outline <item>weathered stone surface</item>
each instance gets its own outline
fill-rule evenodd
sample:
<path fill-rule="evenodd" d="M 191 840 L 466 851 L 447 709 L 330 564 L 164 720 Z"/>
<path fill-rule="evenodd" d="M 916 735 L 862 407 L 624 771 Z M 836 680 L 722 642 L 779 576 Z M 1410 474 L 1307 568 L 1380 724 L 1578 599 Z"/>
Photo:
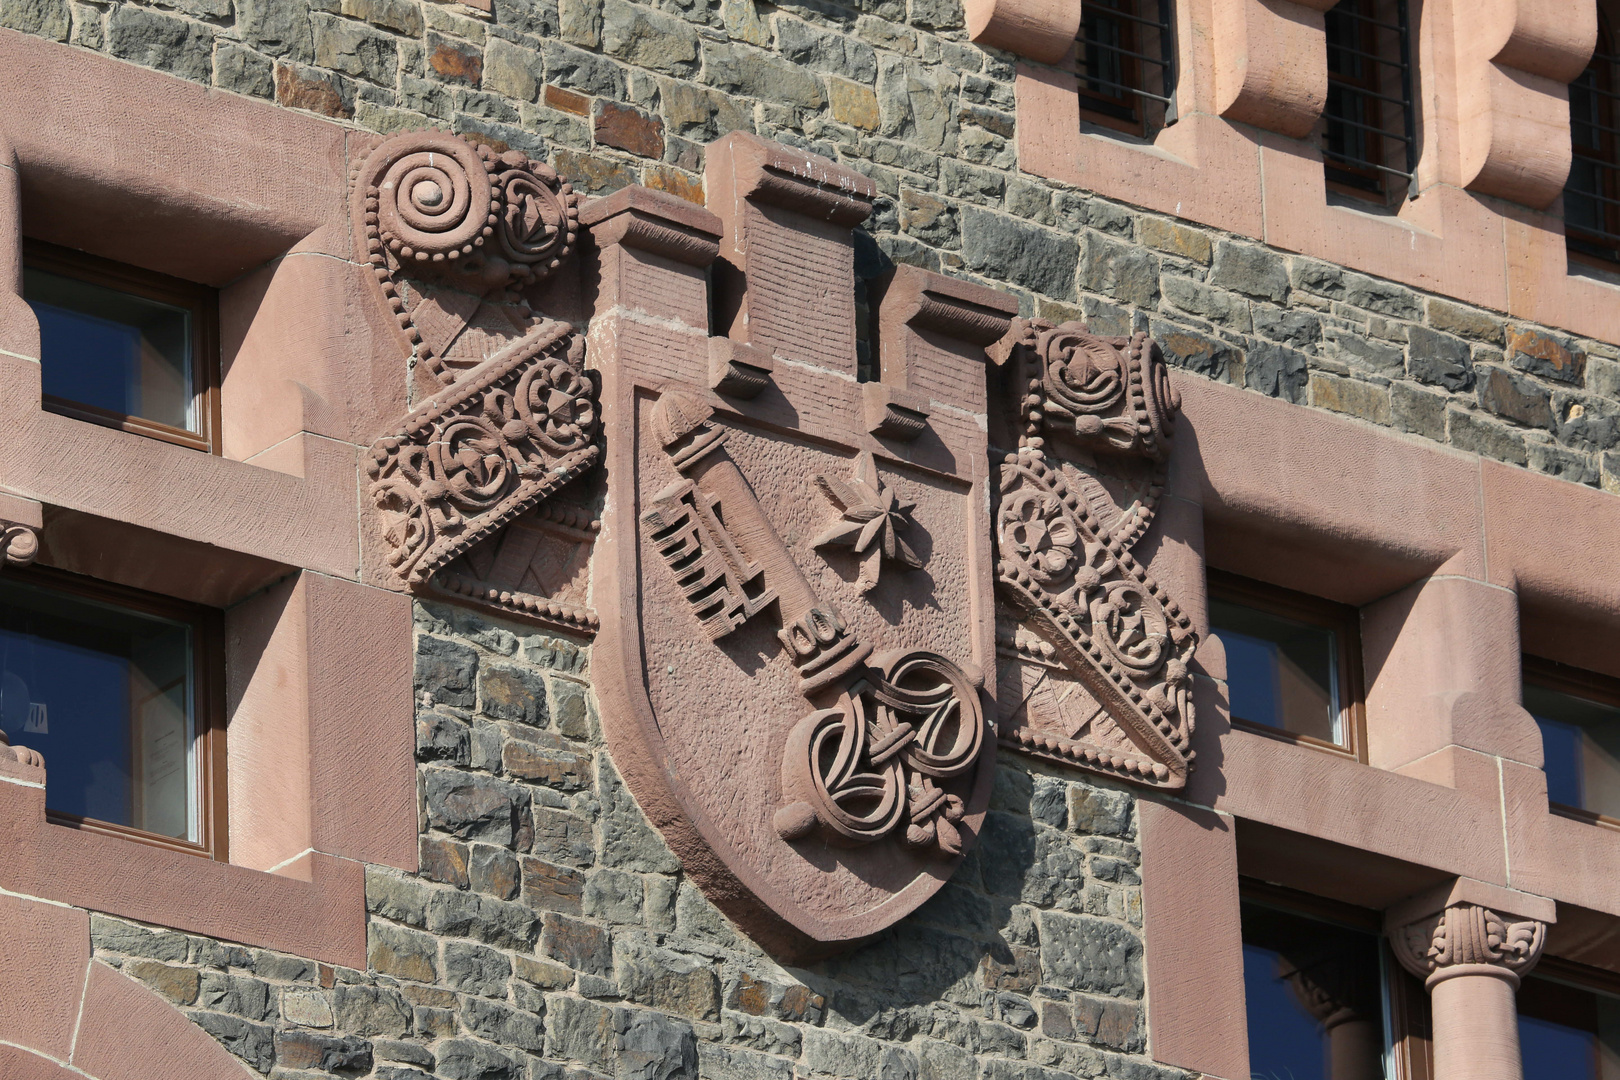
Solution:
<path fill-rule="evenodd" d="M 601 37 L 603 52 L 632 64 L 672 75 L 688 75 L 696 69 L 699 54 L 697 33 L 685 21 L 640 5 L 617 0 L 604 0 Z"/>
<path fill-rule="evenodd" d="M 268 1026 L 249 1022 L 238 1017 L 205 1011 L 187 1011 L 191 1020 L 219 1041 L 225 1048 L 262 1073 L 268 1073 L 275 1060 L 274 1031 Z"/>
<path fill-rule="evenodd" d="M 282 991 L 280 1005 L 282 1017 L 289 1023 L 305 1027 L 320 1028 L 329 1028 L 335 1023 L 329 996 L 322 991 L 286 989 Z"/>
<path fill-rule="evenodd" d="M 512 900 L 517 896 L 520 882 L 520 872 L 516 856 L 506 849 L 484 845 L 473 845 L 469 867 L 469 880 L 472 888 L 492 895 L 501 900 Z"/>
<path fill-rule="evenodd" d="M 640 1004 L 700 1020 L 713 1020 L 719 1017 L 719 980 L 711 964 L 702 959 L 657 946 L 647 934 L 634 934 L 618 936 L 613 945 L 613 971 L 615 980 L 627 998 Z"/>
<path fill-rule="evenodd" d="M 207 81 L 212 71 L 213 32 L 207 25 L 141 8 L 118 5 L 109 15 L 106 34 L 107 48 L 111 55 L 195 81 Z M 41 20 L 41 30 L 55 30 L 53 7 L 41 0 L 18 6 L 18 21 Z M 66 24 L 64 20 L 61 36 L 66 36 Z M 61 10 L 65 18 L 65 5 Z"/>
<path fill-rule="evenodd" d="M 538 99 L 540 89 L 544 84 L 544 66 L 541 54 L 536 50 L 525 48 L 499 38 L 491 38 L 486 47 L 484 55 L 482 84 L 487 90 L 521 102 L 531 102 Z"/>
<path fill-rule="evenodd" d="M 901 139 L 918 146 L 935 149 L 943 149 L 952 130 L 953 109 L 941 80 L 950 77 L 937 67 L 928 67 L 907 58 L 885 55 L 880 59 L 876 89 L 881 117 L 881 131 L 885 136 Z"/>
<path fill-rule="evenodd" d="M 522 904 L 508 903 L 480 893 L 440 889 L 434 891 L 426 913 L 426 927 L 433 933 L 475 938 L 497 947 L 521 950 L 531 948 L 539 935 L 540 921 L 538 914 Z"/>
<path fill-rule="evenodd" d="M 619 1008 L 614 1010 L 618 1074 L 624 1080 L 669 1080 L 696 1075 L 698 1066 L 696 1038 L 690 1024 L 649 1010 Z"/>
<path fill-rule="evenodd" d="M 1073 990 L 1098 992 L 1118 997 L 1138 998 L 1143 992 L 1142 943 L 1131 930 L 1117 923 L 1083 915 L 1071 915 L 1044 910 L 1040 915 L 1041 963 L 1045 978 L 1052 984 Z"/>
<path fill-rule="evenodd" d="M 521 788 L 480 774 L 448 770 L 435 769 L 424 772 L 424 790 L 430 825 L 464 839 L 472 839 L 507 847 L 512 846 L 520 824 L 519 819 L 527 804 L 528 796 Z"/>
<path fill-rule="evenodd" d="M 1257 342 L 1247 352 L 1244 365 L 1244 384 L 1267 395 L 1298 403 L 1305 403 L 1308 377 L 1309 358 L 1306 354 L 1267 342 Z"/>
<path fill-rule="evenodd" d="M 332 992 L 334 1021 L 338 1028 L 352 1034 L 362 1036 L 400 1036 L 410 1029 L 411 1010 L 399 992 L 388 988 L 352 985 L 335 987 Z"/>
<path fill-rule="evenodd" d="M 579 1061 L 593 1069 L 611 1071 L 617 1031 L 613 1009 L 580 998 L 559 994 L 547 995 L 546 1029 L 547 1033 L 546 1057 Z"/>
<path fill-rule="evenodd" d="M 651 827 L 606 757 L 598 760 L 597 783 L 601 804 L 599 827 L 602 843 L 602 863 L 606 866 L 642 873 L 673 873 L 680 869 L 679 862 Z"/>
<path fill-rule="evenodd" d="M 1504 321 L 1491 313 L 1461 305 L 1440 297 L 1430 297 L 1427 301 L 1427 316 L 1429 325 L 1435 329 L 1495 344 L 1502 344 L 1504 340 Z"/>
<path fill-rule="evenodd" d="M 1553 394 L 1552 401 L 1553 411 L 1557 420 L 1556 433 L 1560 442 L 1580 450 L 1595 451 L 1611 449 L 1620 441 L 1620 407 L 1611 401 L 1588 395 L 1560 391 Z"/>
<path fill-rule="evenodd" d="M 1141 243 L 1162 251 L 1208 265 L 1212 258 L 1212 244 L 1207 234 L 1198 230 L 1168 219 L 1143 215 L 1137 222 L 1137 236 Z"/>
<path fill-rule="evenodd" d="M 1213 265 L 1209 277 L 1210 284 L 1258 298 L 1280 303 L 1286 301 L 1291 286 L 1284 261 L 1278 254 L 1263 246 L 1223 240 L 1216 245 Z"/>
<path fill-rule="evenodd" d="M 766 53 L 744 47 L 705 42 L 702 46 L 704 81 L 716 87 L 744 96 L 807 108 L 821 108 L 825 101 L 819 80 L 803 69 Z"/>
<path fill-rule="evenodd" d="M 610 975 L 613 969 L 613 949 L 610 936 L 606 930 L 596 924 L 549 912 L 545 918 L 539 949 L 540 953 L 572 969 L 604 977 Z"/>
<path fill-rule="evenodd" d="M 531 847 L 533 853 L 550 861 L 583 867 L 591 866 L 596 859 L 594 834 L 589 824 L 574 812 L 535 807 L 533 811 L 534 838 Z"/>
<path fill-rule="evenodd" d="M 1154 320 L 1150 324 L 1152 334 L 1160 344 L 1168 363 L 1220 381 L 1231 382 L 1241 377 L 1243 360 L 1242 353 L 1226 343 L 1206 334 L 1179 326 Z"/>
<path fill-rule="evenodd" d="M 373 1065 L 373 1053 L 371 1043 L 355 1037 L 335 1037 L 308 1031 L 278 1031 L 275 1037 L 275 1051 L 277 1064 L 283 1068 L 322 1070 L 350 1075 L 359 1075 L 370 1071 Z"/>
<path fill-rule="evenodd" d="M 827 79 L 827 91 L 829 110 L 836 121 L 869 132 L 876 132 L 881 124 L 881 114 L 878 96 L 870 87 L 836 77 Z"/>
<path fill-rule="evenodd" d="M 1562 382 L 1578 385 L 1582 382 L 1586 358 L 1584 353 L 1572 347 L 1567 338 L 1532 327 L 1514 325 L 1507 328 L 1507 360 L 1520 370 Z"/>
<path fill-rule="evenodd" d="M 510 776 L 539 783 L 565 791 L 578 791 L 590 786 L 590 759 L 582 754 L 561 748 L 562 744 L 549 745 L 525 740 L 512 739 L 504 743 L 501 754 L 502 769 Z"/>
<path fill-rule="evenodd" d="M 1182 311 L 1201 316 L 1238 332 L 1248 332 L 1252 326 L 1248 302 L 1238 295 L 1220 290 L 1190 279 L 1167 273 L 1161 281 L 1165 301 Z"/>
<path fill-rule="evenodd" d="M 426 878 L 463 888 L 469 887 L 467 845 L 440 838 L 421 837 L 419 853 L 420 873 Z"/>
<path fill-rule="evenodd" d="M 1408 369 L 1414 378 L 1455 391 L 1465 390 L 1473 385 L 1474 376 L 1469 345 L 1459 339 L 1422 327 L 1412 327 L 1409 332 Z"/>
<path fill-rule="evenodd" d="M 501 999 L 505 998 L 507 991 L 507 981 L 511 973 L 511 964 L 505 954 L 482 945 L 453 941 L 444 942 L 443 958 L 445 983 L 457 991 Z"/>
<path fill-rule="evenodd" d="M 1422 389 L 1410 383 L 1396 382 L 1391 384 L 1391 421 L 1398 430 L 1407 431 L 1439 441 L 1446 439 L 1446 395 Z"/>
<path fill-rule="evenodd" d="M 438 942 L 432 936 L 373 920 L 368 927 L 368 962 L 372 968 L 380 973 L 427 983 L 436 982 L 438 977 Z"/>
<path fill-rule="evenodd" d="M 614 147 L 643 157 L 662 158 L 665 146 L 662 120 L 632 106 L 624 106 L 609 102 L 598 102 L 594 122 L 594 134 L 597 144 Z"/>
<path fill-rule="evenodd" d="M 188 959 L 190 948 L 185 935 L 168 931 L 155 931 L 93 912 L 90 918 L 91 946 L 96 949 L 164 961 L 183 962 Z"/>
<path fill-rule="evenodd" d="M 417 694 L 430 693 L 436 703 L 472 709 L 476 703 L 476 682 L 479 660 L 477 651 L 465 645 L 439 638 L 423 636 L 418 638 L 415 659 L 414 683 Z"/>
<path fill-rule="evenodd" d="M 172 1002 L 178 1005 L 190 1005 L 197 1002 L 199 991 L 199 973 L 193 968 L 172 965 L 153 960 L 135 959 L 126 962 L 122 968 L 124 973 L 144 983 Z"/>
<path fill-rule="evenodd" d="M 877 55 L 870 45 L 843 34 L 820 29 L 800 20 L 782 16 L 775 21 L 778 49 L 785 58 L 812 70 L 840 76 L 870 85 L 877 77 Z"/>
<path fill-rule="evenodd" d="M 543 1051 L 545 1038 L 543 1019 L 539 1016 L 494 1002 L 469 997 L 462 1000 L 461 1017 L 468 1030 L 502 1047 L 523 1049 L 538 1053 Z"/>
<path fill-rule="evenodd" d="M 1080 283 L 1085 289 L 1105 295 L 1124 305 L 1150 309 L 1157 307 L 1159 291 L 1159 264 L 1156 256 L 1134 245 L 1094 232 L 1084 233 L 1084 255 L 1080 267 Z"/>
<path fill-rule="evenodd" d="M 1551 404 L 1551 389 L 1533 378 L 1493 365 L 1482 365 L 1475 370 L 1478 377 L 1477 393 L 1480 406 L 1495 414 L 1527 426 L 1554 430 L 1555 422 Z"/>
<path fill-rule="evenodd" d="M 519 1054 L 506 1052 L 485 1042 L 471 1039 L 451 1039 L 439 1043 L 435 1049 L 437 1060 L 437 1075 L 445 1080 L 524 1080 L 526 1073 L 525 1063 Z"/>
<path fill-rule="evenodd" d="M 68 40 L 71 15 L 68 0 L 7 0 L 0 4 L 0 26 L 57 41 Z"/>
<path fill-rule="evenodd" d="M 200 1008 L 231 1013 L 253 1020 L 266 1020 L 273 1012 L 268 984 L 258 980 L 226 974 L 202 972 L 196 1001 Z"/>
<path fill-rule="evenodd" d="M 274 69 L 275 99 L 278 104 L 292 108 L 302 109 L 341 119 L 351 118 L 354 114 L 352 95 L 347 85 L 336 75 L 325 76 L 301 66 L 278 63 Z"/>
<path fill-rule="evenodd" d="M 1356 332 L 1337 330 L 1330 335 L 1328 355 L 1358 368 L 1389 378 L 1399 378 L 1407 374 L 1407 361 L 1405 351 L 1393 344 L 1371 340 Z M 1444 377 L 1444 366 L 1436 367 L 1431 358 L 1419 365 L 1427 376 Z M 1463 354 L 1466 360 L 1466 345 Z"/>
<path fill-rule="evenodd" d="M 1005 277 L 1031 289 L 1059 298 L 1073 298 L 1075 272 L 1079 259 L 1079 248 L 1074 240 L 1057 232 L 1029 224 L 1012 217 L 965 205 L 960 211 L 963 255 L 969 267 L 977 271 Z"/>
<path fill-rule="evenodd" d="M 548 717 L 547 695 L 544 675 L 528 668 L 488 661 L 479 669 L 477 680 L 480 711 L 491 718 L 543 725 Z"/>
<path fill-rule="evenodd" d="M 1313 372 L 1309 375 L 1308 394 L 1309 402 L 1314 406 L 1388 426 L 1390 420 L 1390 401 L 1387 387 L 1357 379 L 1345 378 L 1325 373 Z"/>
<path fill-rule="evenodd" d="M 360 24 L 319 13 L 311 15 L 314 37 L 315 65 L 376 83 L 392 86 L 397 78 L 398 54 L 395 38 Z"/>
<path fill-rule="evenodd" d="M 1481 414 L 1472 412 L 1450 403 L 1447 409 L 1447 436 L 1450 443 L 1459 449 L 1513 464 L 1526 465 L 1528 458 L 1523 435 L 1504 424 Z"/>
<path fill-rule="evenodd" d="M 1074 832 L 1084 835 L 1097 835 L 1128 838 L 1134 838 L 1133 811 L 1135 800 L 1126 792 L 1089 785 L 1067 785 L 1069 826 Z"/>

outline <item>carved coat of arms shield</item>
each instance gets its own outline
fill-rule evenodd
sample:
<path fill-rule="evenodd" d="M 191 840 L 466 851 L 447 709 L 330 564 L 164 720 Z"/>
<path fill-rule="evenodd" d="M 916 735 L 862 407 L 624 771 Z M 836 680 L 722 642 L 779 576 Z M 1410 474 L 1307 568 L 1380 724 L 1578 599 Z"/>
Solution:
<path fill-rule="evenodd" d="M 593 598 L 602 623 L 592 663 L 608 739 L 624 779 L 706 894 L 759 941 L 793 956 L 869 936 L 915 909 L 945 883 L 978 832 L 991 790 L 994 748 L 995 595 L 985 347 L 1005 335 L 1017 306 L 1000 293 L 905 266 L 873 281 L 865 332 L 858 324 L 853 227 L 868 215 L 876 192 L 868 179 L 823 159 L 736 133 L 707 150 L 708 211 L 635 188 L 585 208 L 600 266 L 589 355 L 600 373 L 609 493 L 593 575 Z"/>

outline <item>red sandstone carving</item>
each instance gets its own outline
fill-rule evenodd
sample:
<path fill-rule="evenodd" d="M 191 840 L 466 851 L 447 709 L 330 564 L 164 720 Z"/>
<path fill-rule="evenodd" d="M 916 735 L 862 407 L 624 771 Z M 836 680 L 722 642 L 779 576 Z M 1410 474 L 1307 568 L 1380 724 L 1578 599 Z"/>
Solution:
<path fill-rule="evenodd" d="M 352 192 L 359 245 L 418 360 L 443 383 L 454 381 L 457 371 L 487 359 L 492 341 L 498 346 L 537 323 L 523 290 L 555 271 L 573 250 L 577 228 L 577 197 L 549 166 L 512 151 L 500 154 L 447 133 L 431 131 L 399 134 L 379 144 L 358 166 Z"/>
<path fill-rule="evenodd" d="M 39 552 L 39 543 L 37 529 L 31 525 L 0 520 L 0 551 L 3 551 L 3 560 L 0 565 L 27 566 L 33 562 Z"/>
<path fill-rule="evenodd" d="M 736 133 L 708 148 L 706 189 L 712 213 L 635 188 L 585 208 L 600 272 L 590 339 L 603 380 L 607 466 L 617 485 L 606 504 L 593 598 L 603 616 L 592 664 L 614 762 L 695 883 L 748 933 L 787 956 L 810 956 L 889 927 L 937 891 L 981 827 L 992 781 L 995 746 L 982 703 L 982 675 L 994 658 L 984 344 L 1004 334 L 1015 304 L 990 290 L 905 268 L 888 292 L 906 310 L 884 312 L 882 384 L 857 382 L 852 226 L 866 216 L 876 192 L 868 179 L 823 159 Z M 867 420 L 871 392 L 913 411 L 910 442 Z M 722 323 L 712 328 L 705 267 L 719 255 L 726 260 L 715 305 Z M 924 294 L 944 313 L 921 330 L 915 309 Z"/>
<path fill-rule="evenodd" d="M 901 535 L 908 527 L 910 514 L 916 503 L 899 501 L 894 489 L 881 481 L 872 454 L 868 451 L 858 456 L 856 476 L 846 480 L 820 473 L 814 478 L 816 485 L 841 515 L 812 541 L 813 547 L 836 546 L 849 548 L 861 557 L 860 582 L 865 592 L 879 585 L 882 560 L 887 560 L 909 568 L 922 568 L 923 562 Z"/>
<path fill-rule="evenodd" d="M 600 454 L 596 384 L 583 367 L 584 344 L 568 325 L 542 316 L 532 305 L 533 287 L 558 269 L 575 247 L 578 199 L 548 166 L 513 152 L 499 154 L 443 132 L 414 132 L 391 137 L 377 145 L 356 170 L 351 194 L 358 240 L 418 365 L 445 386 L 372 449 L 370 497 L 381 514 L 388 563 L 407 588 L 427 588 L 577 630 L 594 631 L 597 618 L 585 603 L 586 567 L 596 528 L 584 508 L 547 510 L 543 501 L 594 465 Z"/>
<path fill-rule="evenodd" d="M 1389 933 L 1396 956 L 1405 968 L 1432 988 L 1436 983 L 1462 975 L 1480 974 L 1483 966 L 1515 986 L 1540 958 L 1545 943 L 1546 923 L 1536 920 L 1504 916 L 1477 904 L 1454 904 Z"/>
<path fill-rule="evenodd" d="M 1107 340 L 1087 333 L 1081 324 L 1022 323 L 997 351 L 1010 362 L 1009 383 L 1020 394 L 1021 444 L 1002 464 L 996 523 L 1001 591 L 1023 617 L 1003 617 L 1000 690 L 1003 739 L 1016 748 L 1158 787 L 1182 787 L 1194 756 L 1189 747 L 1194 722 L 1188 666 L 1198 639 L 1187 617 L 1130 553 L 1148 528 L 1162 493 L 1173 422 L 1179 404 L 1156 346 L 1144 334 Z"/>
<path fill-rule="evenodd" d="M 584 343 L 562 323 L 549 323 L 472 371 L 411 413 L 398 431 L 373 444 L 368 470 L 372 480 L 369 495 L 384 517 L 390 564 L 401 579 L 414 586 L 425 581 L 442 566 L 591 467 L 600 456 L 595 378 L 582 370 Z"/>

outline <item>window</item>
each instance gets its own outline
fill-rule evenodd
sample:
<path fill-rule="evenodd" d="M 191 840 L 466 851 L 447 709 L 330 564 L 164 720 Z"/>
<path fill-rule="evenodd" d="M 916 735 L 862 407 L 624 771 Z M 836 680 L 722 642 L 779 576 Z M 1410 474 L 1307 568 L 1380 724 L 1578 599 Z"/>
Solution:
<path fill-rule="evenodd" d="M 1525 1080 L 1620 1080 L 1620 999 L 1613 975 L 1545 956 L 1534 973 L 1525 978 L 1517 994 L 1519 1038 Z"/>
<path fill-rule="evenodd" d="M 1542 735 L 1549 802 L 1558 810 L 1581 817 L 1620 825 L 1620 682 L 1560 665 L 1526 657 L 1522 703 L 1536 720 Z"/>
<path fill-rule="evenodd" d="M 10 742 L 38 751 L 46 761 L 46 813 L 55 822 L 149 840 L 167 846 L 223 858 L 223 747 L 218 650 L 220 635 L 218 612 L 60 572 L 37 569 L 23 572 L 7 571 L 0 581 L 0 725 Z"/>
<path fill-rule="evenodd" d="M 212 450 L 219 425 L 217 411 L 217 297 L 212 289 L 49 245 L 26 240 L 22 294 L 40 322 L 43 404 L 51 411 L 204 450 Z"/>
<path fill-rule="evenodd" d="M 1572 145 L 1572 163 L 1564 195 L 1564 215 L 1568 250 L 1578 259 L 1620 264 L 1620 110 L 1615 109 L 1620 90 L 1620 56 L 1616 55 L 1611 25 L 1604 10 L 1598 10 L 1598 44 L 1587 69 L 1569 85 Z"/>
<path fill-rule="evenodd" d="M 1379 935 L 1379 914 L 1254 882 L 1244 882 L 1241 912 L 1245 993 L 1251 1078 L 1255 1080 L 1423 1080 L 1430 1074 L 1427 1001 L 1423 987 L 1400 968 Z"/>
<path fill-rule="evenodd" d="M 1381 203 L 1399 203 L 1414 184 L 1416 160 L 1416 123 L 1412 84 L 1411 45 L 1407 0 L 1342 0 L 1325 13 L 1328 79 L 1322 148 L 1330 188 Z"/>
<path fill-rule="evenodd" d="M 1233 723 L 1249 730 L 1360 755 L 1364 743 L 1359 652 L 1359 619 L 1357 609 L 1211 570 L 1209 575 L 1211 632 L 1222 641 L 1226 655 L 1228 693 Z"/>
<path fill-rule="evenodd" d="M 1175 46 L 1173 31 L 1173 0 L 1090 0 L 1082 6 L 1082 22 L 1076 45 L 1077 70 L 1082 117 L 1129 134 L 1147 137 L 1176 120 L 1175 90 L 1176 80 Z"/>

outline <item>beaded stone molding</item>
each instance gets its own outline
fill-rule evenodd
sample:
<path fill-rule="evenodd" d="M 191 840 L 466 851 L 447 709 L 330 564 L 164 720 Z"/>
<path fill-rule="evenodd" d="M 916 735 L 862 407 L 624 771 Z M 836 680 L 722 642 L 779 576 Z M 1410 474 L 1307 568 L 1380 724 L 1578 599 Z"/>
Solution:
<path fill-rule="evenodd" d="M 526 332 L 540 322 L 524 291 L 556 271 L 574 250 L 578 225 L 578 198 L 552 168 L 514 151 L 499 153 L 446 132 L 407 132 L 384 140 L 357 166 L 351 189 L 358 243 L 419 364 L 447 385 L 513 335 Z"/>
<path fill-rule="evenodd" d="M 992 352 L 1007 367 L 1020 407 L 1019 448 L 1002 462 L 995 523 L 998 554 L 1001 739 L 1011 748 L 1159 788 L 1183 787 L 1194 755 L 1188 746 L 1194 725 L 1189 664 L 1198 639 L 1186 615 L 1133 557 L 1132 550 L 1147 532 L 1162 494 L 1173 426 L 1179 405 L 1157 345 L 1143 332 L 1124 339 L 1090 335 L 1082 324 L 1020 321 Z"/>
<path fill-rule="evenodd" d="M 445 132 L 403 133 L 379 142 L 355 169 L 351 194 L 356 241 L 419 369 L 441 388 L 371 447 L 369 497 L 377 509 L 389 567 L 404 587 L 495 607 L 503 612 L 584 632 L 594 632 L 598 618 L 584 602 L 589 556 L 598 525 L 586 507 L 549 503 L 555 493 L 592 468 L 601 457 L 598 381 L 584 369 L 585 340 L 569 324 L 548 318 L 533 306 L 534 288 L 558 270 L 574 250 L 578 225 L 577 197 L 549 166 L 512 151 L 499 153 Z"/>

